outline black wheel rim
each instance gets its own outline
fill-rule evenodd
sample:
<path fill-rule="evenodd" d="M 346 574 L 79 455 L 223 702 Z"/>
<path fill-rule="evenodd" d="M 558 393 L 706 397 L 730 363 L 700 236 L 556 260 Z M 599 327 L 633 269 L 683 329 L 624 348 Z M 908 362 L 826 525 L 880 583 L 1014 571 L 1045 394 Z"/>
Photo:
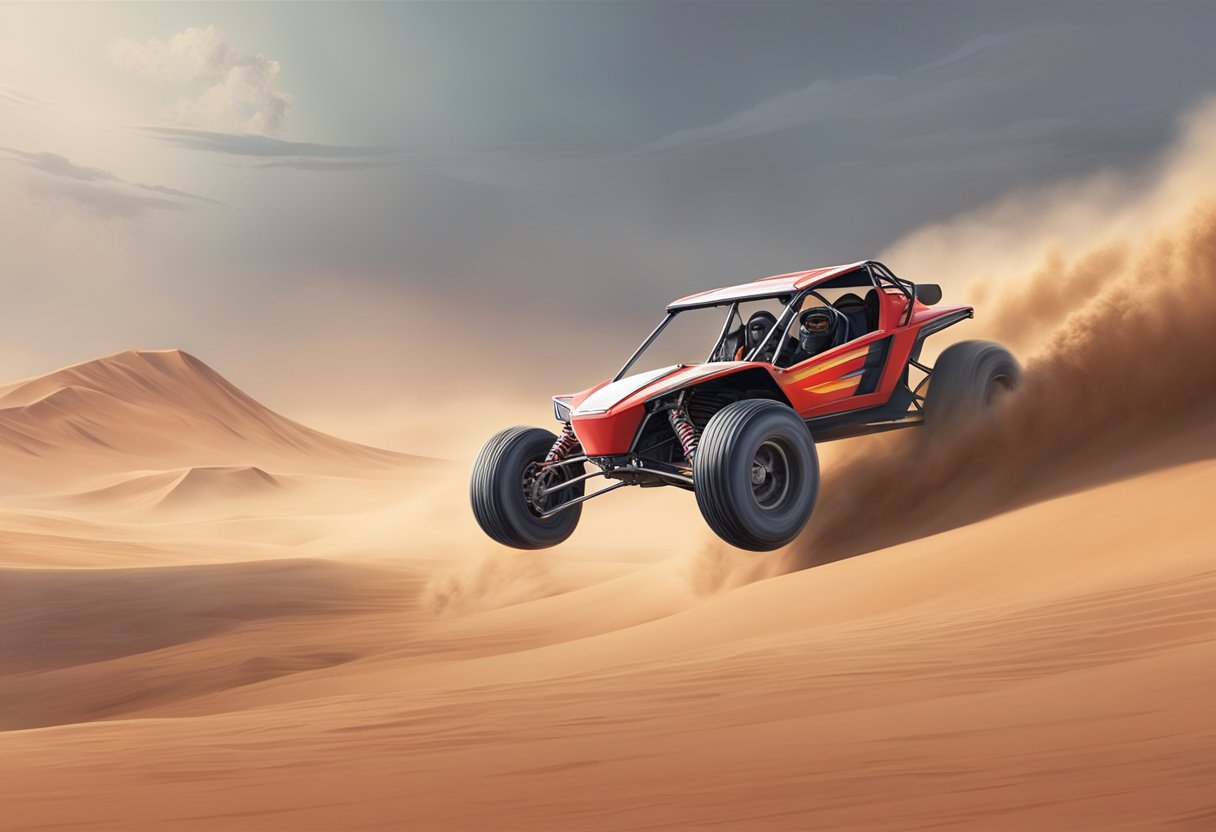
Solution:
<path fill-rule="evenodd" d="M 564 474 L 565 466 L 557 465 L 545 465 L 543 459 L 528 463 L 520 480 L 526 504 L 530 512 L 539 518 L 547 511 L 573 497 L 569 488 L 545 494 L 546 490 L 559 485 L 567 478 Z"/>
<path fill-rule="evenodd" d="M 760 507 L 765 510 L 773 510 L 780 507 L 789 491 L 790 477 L 788 456 L 785 449 L 776 441 L 766 440 L 760 444 L 753 457 L 750 477 L 753 496 Z"/>
<path fill-rule="evenodd" d="M 541 492 L 552 485 L 550 473 L 544 471 L 540 459 L 529 463 L 525 468 L 521 480 L 521 485 L 526 503 L 530 512 L 538 517 L 553 504 L 551 501 L 555 494 L 542 495 Z"/>

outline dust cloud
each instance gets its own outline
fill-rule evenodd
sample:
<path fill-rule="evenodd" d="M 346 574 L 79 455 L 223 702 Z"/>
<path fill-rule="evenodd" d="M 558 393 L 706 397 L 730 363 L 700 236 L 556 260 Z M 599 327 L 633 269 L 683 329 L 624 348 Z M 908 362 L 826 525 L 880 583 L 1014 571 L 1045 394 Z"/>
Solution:
<path fill-rule="evenodd" d="M 1104 479 L 1179 461 L 1159 445 L 1211 424 L 1216 398 L 1216 200 L 1197 205 L 1171 230 L 1082 253 L 1071 263 L 1062 262 L 1057 251 L 1019 285 L 1003 291 L 992 325 L 992 331 L 1016 333 L 1020 325 L 1033 329 L 1044 320 L 1034 309 L 1065 310 L 1043 348 L 1029 360 L 1022 388 L 983 424 L 936 444 L 918 431 L 869 442 L 826 476 L 820 503 L 805 535 L 792 547 L 790 565 L 798 569 L 933 533 Z M 1214 452 L 1206 438 L 1189 444 L 1195 458 Z"/>
<path fill-rule="evenodd" d="M 422 607 L 436 617 L 457 616 L 521 603 L 543 597 L 559 590 L 552 577 L 548 558 L 530 557 L 526 552 L 492 552 L 478 559 L 436 574 L 427 582 L 422 595 Z"/>
<path fill-rule="evenodd" d="M 1216 186 L 1209 173 L 1216 168 L 1216 101 L 1208 101 L 1187 117 L 1176 144 L 1150 169 L 1134 175 L 1109 173 L 1010 196 L 987 209 L 910 234 L 882 257 L 898 272 L 917 280 L 941 280 L 949 294 L 976 304 L 976 320 L 929 340 L 929 357 L 955 340 L 990 337 L 1011 347 L 1027 366 L 1022 387 L 982 424 L 937 443 L 915 430 L 851 440 L 831 449 L 817 508 L 804 534 L 778 558 L 752 556 L 711 544 L 694 555 L 688 572 L 699 594 L 711 594 L 762 578 L 837 560 L 953 528 L 1020 506 L 1151 468 L 1216 455 L 1211 429 L 1216 415 Z"/>

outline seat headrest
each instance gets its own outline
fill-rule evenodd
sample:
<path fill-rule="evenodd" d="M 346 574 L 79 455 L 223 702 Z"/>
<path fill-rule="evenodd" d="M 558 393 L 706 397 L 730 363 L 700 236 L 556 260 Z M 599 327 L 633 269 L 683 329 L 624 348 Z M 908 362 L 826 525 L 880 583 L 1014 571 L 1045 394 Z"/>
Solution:
<path fill-rule="evenodd" d="M 853 293 L 845 293 L 832 305 L 836 308 L 848 314 L 857 311 L 865 309 L 865 303 L 860 296 Z"/>

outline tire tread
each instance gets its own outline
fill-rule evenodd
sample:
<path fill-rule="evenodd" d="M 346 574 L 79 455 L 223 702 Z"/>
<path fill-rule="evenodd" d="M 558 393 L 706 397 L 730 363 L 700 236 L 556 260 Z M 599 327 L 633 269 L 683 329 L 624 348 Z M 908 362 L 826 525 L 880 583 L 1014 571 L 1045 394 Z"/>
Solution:
<path fill-rule="evenodd" d="M 805 433 L 807 453 L 801 463 L 807 468 L 806 475 L 814 479 L 805 513 L 792 535 L 787 529 L 777 534 L 766 534 L 749 522 L 739 505 L 743 499 L 751 499 L 751 493 L 740 494 L 732 476 L 731 464 L 739 449 L 739 441 L 748 424 L 768 413 L 786 415 L 804 428 L 801 420 L 793 410 L 781 402 L 765 399 L 751 399 L 733 403 L 725 407 L 711 418 L 700 438 L 694 462 L 694 489 L 699 508 L 708 525 L 726 542 L 736 547 L 756 551 L 767 551 L 788 543 L 806 523 L 813 508 L 818 489 L 818 462 L 810 432 Z"/>
<path fill-rule="evenodd" d="M 486 534 L 499 543 L 516 549 L 539 549 L 556 545 L 568 538 L 578 523 L 582 506 L 577 504 L 558 515 L 550 522 L 542 521 L 506 501 L 515 485 L 514 480 L 523 473 L 510 467 L 514 456 L 528 446 L 549 447 L 557 438 L 550 432 L 536 427 L 514 426 L 499 432 L 485 444 L 474 461 L 470 481 L 470 502 L 476 520 Z M 582 494 L 582 482 L 572 487 Z M 508 477 L 512 481 L 504 483 L 502 477 Z"/>

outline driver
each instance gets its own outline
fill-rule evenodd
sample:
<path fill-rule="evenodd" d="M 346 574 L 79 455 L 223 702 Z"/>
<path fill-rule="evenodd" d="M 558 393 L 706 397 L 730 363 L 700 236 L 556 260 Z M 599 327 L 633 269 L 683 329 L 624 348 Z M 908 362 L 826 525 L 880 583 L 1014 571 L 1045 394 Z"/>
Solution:
<path fill-rule="evenodd" d="M 823 307 L 816 307 L 803 312 L 800 317 L 799 340 L 799 360 L 805 360 L 837 345 L 836 338 L 839 325 L 836 314 Z"/>

